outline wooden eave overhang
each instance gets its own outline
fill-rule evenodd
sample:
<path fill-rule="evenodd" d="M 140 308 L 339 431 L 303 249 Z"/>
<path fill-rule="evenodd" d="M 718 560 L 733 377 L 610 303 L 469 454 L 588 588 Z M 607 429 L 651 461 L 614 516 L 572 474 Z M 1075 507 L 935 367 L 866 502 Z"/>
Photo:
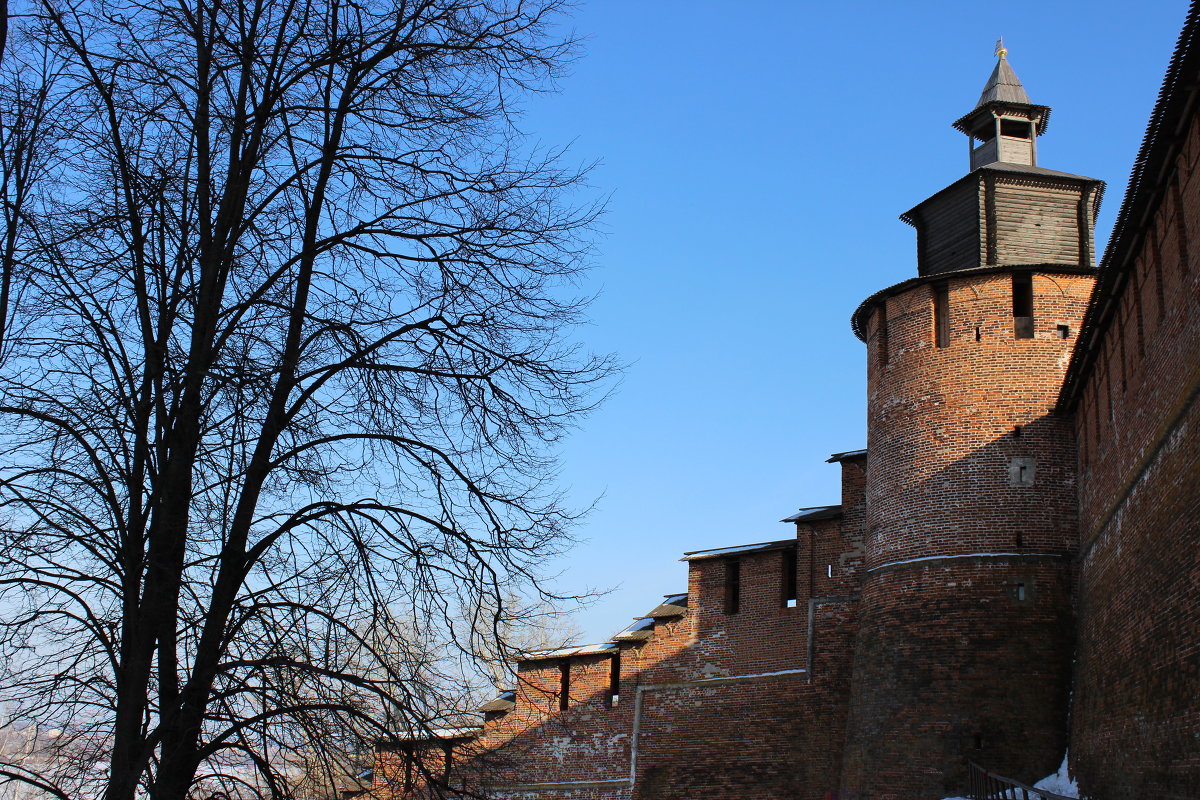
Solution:
<path fill-rule="evenodd" d="M 970 122 L 981 115 L 991 115 L 996 112 L 1018 116 L 1032 120 L 1037 119 L 1037 136 L 1043 135 L 1047 129 L 1051 111 L 1050 107 L 1041 105 L 998 101 L 991 101 L 973 109 L 952 123 L 952 127 L 968 136 L 972 135 Z"/>
<path fill-rule="evenodd" d="M 1197 110 L 1197 97 L 1200 90 L 1200 9 L 1193 5 L 1186 19 L 1131 173 L 1125 196 L 1100 266 L 1097 283 L 1086 311 L 1059 396 L 1057 410 L 1069 413 L 1076 408 L 1082 387 L 1095 367 L 1101 338 L 1112 322 L 1121 296 L 1141 250 L 1146 230 L 1160 206 L 1171 178 L 1173 166 Z"/>

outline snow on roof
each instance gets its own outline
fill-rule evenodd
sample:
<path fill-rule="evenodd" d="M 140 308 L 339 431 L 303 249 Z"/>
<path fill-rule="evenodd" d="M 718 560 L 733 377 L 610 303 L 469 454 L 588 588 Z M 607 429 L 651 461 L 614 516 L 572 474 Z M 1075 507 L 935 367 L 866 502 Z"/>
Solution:
<path fill-rule="evenodd" d="M 688 606 L 686 593 L 665 595 L 663 601 L 644 616 L 650 618 L 667 618 L 681 616 L 685 614 Z"/>
<path fill-rule="evenodd" d="M 656 621 L 652 618 L 648 617 L 638 619 L 625 629 L 613 636 L 614 642 L 627 641 L 638 641 L 650 638 Z"/>
<path fill-rule="evenodd" d="M 547 660 L 545 659 L 567 658 L 578 656 L 607 654 L 618 646 L 612 641 L 601 643 L 578 646 L 574 646 L 542 651 L 535 651 L 522 656 L 518 661 Z"/>
<path fill-rule="evenodd" d="M 791 539 L 706 550 L 686 552 L 681 560 L 686 561 L 698 560 L 721 556 L 779 549 L 795 546 L 796 539 Z"/>
<path fill-rule="evenodd" d="M 486 713 L 511 710 L 516 705 L 516 694 L 515 690 L 504 689 L 500 692 L 498 696 L 480 706 L 477 711 Z"/>
<path fill-rule="evenodd" d="M 474 738 L 480 735 L 483 730 L 482 726 L 470 726 L 466 727 L 450 727 L 413 730 L 397 733 L 395 738 L 405 741 L 432 740 L 440 740 Z"/>

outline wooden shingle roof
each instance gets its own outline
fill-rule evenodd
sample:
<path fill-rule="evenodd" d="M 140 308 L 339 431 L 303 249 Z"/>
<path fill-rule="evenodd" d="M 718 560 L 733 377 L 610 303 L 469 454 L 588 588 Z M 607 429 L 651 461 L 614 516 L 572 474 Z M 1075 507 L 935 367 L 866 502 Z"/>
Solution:
<path fill-rule="evenodd" d="M 998 61 L 982 92 L 976 108 L 980 108 L 992 102 L 1033 105 L 1021 82 L 1005 56 L 1001 56 Z"/>

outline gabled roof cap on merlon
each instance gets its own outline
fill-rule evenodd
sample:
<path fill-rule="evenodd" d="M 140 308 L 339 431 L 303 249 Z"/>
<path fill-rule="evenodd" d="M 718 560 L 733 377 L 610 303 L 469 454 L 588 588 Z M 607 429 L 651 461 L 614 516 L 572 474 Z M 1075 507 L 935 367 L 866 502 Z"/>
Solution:
<path fill-rule="evenodd" d="M 652 637 L 655 621 L 653 618 L 642 618 L 637 620 L 625 629 L 612 637 L 614 642 L 619 642 L 642 641 Z"/>
<path fill-rule="evenodd" d="M 843 508 L 840 504 L 832 506 L 827 506 L 804 508 L 800 509 L 794 514 L 780 521 L 782 522 L 789 523 L 807 523 L 838 518 L 842 516 Z"/>
<path fill-rule="evenodd" d="M 665 594 L 663 601 L 644 616 L 648 618 L 657 619 L 663 619 L 681 616 L 687 613 L 688 605 L 688 597 L 686 593 Z"/>
<path fill-rule="evenodd" d="M 791 539 L 721 548 L 706 550 L 686 552 L 681 561 L 692 561 L 775 550 L 784 549 L 796 546 L 796 539 Z"/>
<path fill-rule="evenodd" d="M 483 712 L 495 712 L 508 711 L 514 708 L 516 704 L 516 691 L 507 689 L 502 691 L 497 697 L 480 706 L 476 711 Z"/>
<path fill-rule="evenodd" d="M 536 651 L 524 654 L 517 660 L 523 662 L 560 659 L 583 656 L 606 655 L 616 650 L 617 646 L 613 641 L 601 643 L 566 647 L 540 651 Z"/>
<path fill-rule="evenodd" d="M 397 732 L 394 737 L 397 740 L 407 742 L 430 741 L 447 741 L 473 739 L 481 735 L 483 728 L 477 725 L 472 726 L 433 728 L 417 728 L 406 731 Z"/>

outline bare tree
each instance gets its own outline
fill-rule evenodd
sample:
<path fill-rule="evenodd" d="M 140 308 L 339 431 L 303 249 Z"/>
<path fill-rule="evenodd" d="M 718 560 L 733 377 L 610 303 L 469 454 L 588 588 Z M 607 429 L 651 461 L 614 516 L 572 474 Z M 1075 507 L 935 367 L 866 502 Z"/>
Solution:
<path fill-rule="evenodd" d="M 342 751 L 402 729 L 426 727 L 477 658 L 497 657 L 478 632 L 510 632 L 513 594 L 538 597 L 540 566 L 567 544 L 572 517 L 552 487 L 554 442 L 595 400 L 612 364 L 581 351 L 567 337 L 584 304 L 575 287 L 597 208 L 575 200 L 582 174 L 527 143 L 514 127 L 514 99 L 548 87 L 571 55 L 572 42 L 556 35 L 558 0 L 36 0 L 13 13 L 0 78 L 3 136 L 36 155 L 36 168 L 18 176 L 13 158 L 4 162 L 21 202 L 7 206 L 0 409 L 0 687 L 11 730 L 55 731 L 53 750 L 36 762 L 0 763 L 0 781 L 19 782 L 49 797 L 178 800 L 191 796 L 289 797 L 297 764 L 334 764 Z"/>

